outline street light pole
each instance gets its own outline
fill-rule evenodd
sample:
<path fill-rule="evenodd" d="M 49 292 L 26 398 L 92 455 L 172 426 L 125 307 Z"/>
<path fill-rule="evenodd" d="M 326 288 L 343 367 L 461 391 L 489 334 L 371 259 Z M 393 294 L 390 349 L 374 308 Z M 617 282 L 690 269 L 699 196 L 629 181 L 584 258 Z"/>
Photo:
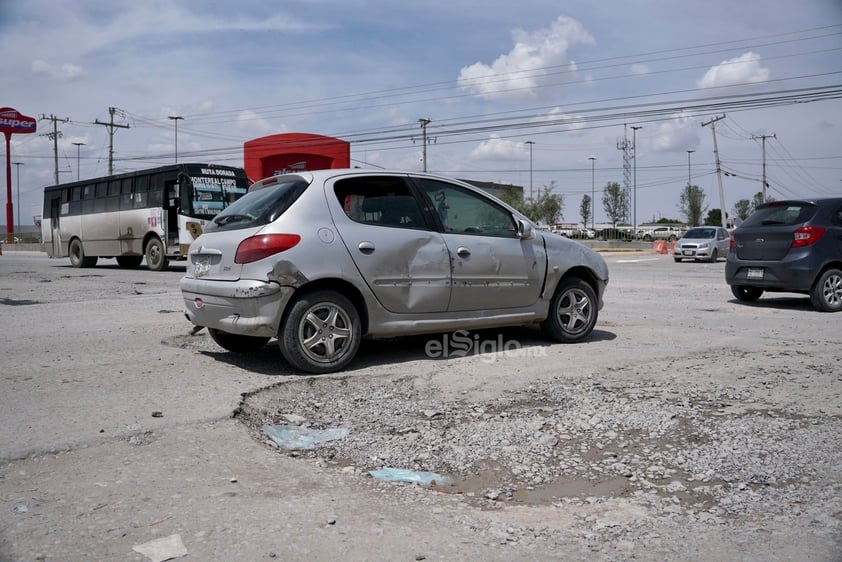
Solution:
<path fill-rule="evenodd" d="M 533 183 L 532 179 L 533 173 L 533 165 L 532 167 L 533 158 L 532 160 L 533 155 L 532 148 L 533 150 L 534 141 L 525 141 L 525 144 L 529 145 L 529 150 L 530 172 L 530 200 L 534 199 L 533 198 Z"/>
<path fill-rule="evenodd" d="M 178 120 L 182 120 L 185 119 L 181 116 L 168 116 L 169 119 L 174 121 L 175 129 L 175 136 L 174 138 L 175 142 L 175 163 L 179 162 L 178 161 Z"/>
<path fill-rule="evenodd" d="M 592 164 L 592 191 L 591 208 L 592 230 L 595 230 L 595 200 L 594 177 L 594 166 L 596 158 L 597 157 L 591 156 L 588 158 Z"/>
<path fill-rule="evenodd" d="M 636 236 L 637 234 L 636 207 L 636 159 L 637 155 L 636 150 L 636 131 L 644 127 L 640 126 L 632 126 L 633 132 L 633 161 L 634 165 L 633 178 L 633 235 Z"/>
<path fill-rule="evenodd" d="M 688 156 L 688 188 L 691 184 L 691 157 L 690 155 L 696 150 L 687 150 Z"/>
<path fill-rule="evenodd" d="M 20 213 L 21 202 L 20 197 L 20 166 L 24 164 L 23 162 L 11 162 L 16 166 L 17 186 L 17 225 L 19 229 L 21 224 Z"/>
<path fill-rule="evenodd" d="M 73 142 L 72 144 L 77 147 L 77 181 L 79 181 L 80 177 L 80 147 L 86 144 L 82 142 Z"/>

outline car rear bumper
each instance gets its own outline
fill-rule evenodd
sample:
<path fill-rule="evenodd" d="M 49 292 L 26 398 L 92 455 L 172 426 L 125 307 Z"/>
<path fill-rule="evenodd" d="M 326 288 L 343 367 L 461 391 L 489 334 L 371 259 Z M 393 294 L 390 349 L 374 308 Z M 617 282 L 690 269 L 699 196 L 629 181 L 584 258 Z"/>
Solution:
<path fill-rule="evenodd" d="M 730 253 L 726 263 L 725 274 L 726 282 L 730 285 L 757 287 L 766 290 L 774 290 L 798 292 L 810 291 L 821 264 L 817 263 L 812 254 L 803 254 L 779 261 L 765 261 L 743 260 L 737 259 L 734 253 Z M 762 271 L 762 278 L 750 278 L 750 270 Z"/>
<path fill-rule="evenodd" d="M 244 280 L 229 282 L 184 278 L 180 284 L 184 301 L 186 317 L 195 325 L 216 329 L 234 334 L 253 336 L 276 337 L 279 330 L 281 316 L 295 289 L 291 287 L 282 287 L 276 283 L 251 280 Z"/>

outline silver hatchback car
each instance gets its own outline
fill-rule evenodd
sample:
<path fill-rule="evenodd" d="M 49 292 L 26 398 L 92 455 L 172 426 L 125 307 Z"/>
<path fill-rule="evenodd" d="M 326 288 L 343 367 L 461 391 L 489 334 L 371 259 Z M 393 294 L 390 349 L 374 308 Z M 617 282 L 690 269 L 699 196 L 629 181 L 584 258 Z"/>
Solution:
<path fill-rule="evenodd" d="M 675 262 L 680 262 L 684 259 L 702 260 L 716 262 L 720 257 L 724 258 L 728 256 L 730 245 L 730 233 L 725 228 L 719 227 L 707 226 L 705 227 L 694 227 L 688 230 L 675 244 L 673 254 Z"/>
<path fill-rule="evenodd" d="M 593 331 L 609 277 L 604 258 L 581 244 L 541 230 L 520 213 L 480 190 L 458 180 L 418 173 L 334 169 L 274 176 L 253 184 L 249 193 L 217 215 L 190 246 L 186 274 L 180 282 L 188 319 L 197 327 L 207 327 L 215 343 L 232 352 L 245 352 L 259 349 L 276 337 L 285 360 L 297 369 L 315 374 L 342 370 L 354 358 L 363 337 L 378 338 L 538 323 L 549 338 L 564 343 L 583 339 Z"/>

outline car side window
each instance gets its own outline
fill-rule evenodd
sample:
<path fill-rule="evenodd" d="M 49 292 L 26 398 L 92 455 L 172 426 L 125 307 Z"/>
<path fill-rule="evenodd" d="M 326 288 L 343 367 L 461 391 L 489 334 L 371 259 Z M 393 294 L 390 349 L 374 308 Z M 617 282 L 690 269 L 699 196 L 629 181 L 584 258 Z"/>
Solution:
<path fill-rule="evenodd" d="M 511 213 L 488 198 L 453 184 L 427 178 L 415 178 L 416 183 L 429 198 L 442 223 L 445 232 L 472 235 L 517 238 L 517 226 Z"/>
<path fill-rule="evenodd" d="M 379 226 L 414 229 L 429 229 L 417 200 L 413 195 L 403 178 L 388 176 L 366 176 L 349 178 L 337 181 L 334 187 L 334 192 L 346 215 L 356 222 Z"/>

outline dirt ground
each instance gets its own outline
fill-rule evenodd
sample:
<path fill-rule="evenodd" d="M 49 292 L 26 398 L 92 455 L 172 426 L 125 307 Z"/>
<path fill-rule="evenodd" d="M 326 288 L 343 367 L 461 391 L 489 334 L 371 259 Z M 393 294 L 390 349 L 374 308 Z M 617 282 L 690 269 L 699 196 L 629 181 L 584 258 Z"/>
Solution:
<path fill-rule="evenodd" d="M 92 269 L 76 269 L 38 253 L 4 252 L 0 265 L 0 560 L 150 560 L 142 546 L 158 539 L 172 539 L 163 550 L 187 560 L 267 559 L 364 560 L 842 560 L 842 360 L 839 315 L 814 312 L 806 296 L 766 295 L 755 306 L 735 302 L 723 280 L 724 262 L 674 264 L 671 257 L 648 253 L 606 254 L 612 276 L 596 331 L 587 342 L 551 346 L 529 327 L 469 334 L 475 343 L 469 353 L 429 355 L 428 342 L 446 343 L 454 334 L 364 343 L 357 359 L 344 374 L 312 377 L 290 371 L 273 344 L 252 355 L 238 356 L 219 349 L 203 331 L 193 335 L 183 315 L 178 283 L 184 268 L 163 272 L 121 270 L 109 259 Z M 278 449 L 261 431 L 264 424 L 348 429 L 348 437 L 311 451 Z M 430 487 L 376 480 L 369 471 L 385 467 L 436 472 L 447 479 Z"/>

